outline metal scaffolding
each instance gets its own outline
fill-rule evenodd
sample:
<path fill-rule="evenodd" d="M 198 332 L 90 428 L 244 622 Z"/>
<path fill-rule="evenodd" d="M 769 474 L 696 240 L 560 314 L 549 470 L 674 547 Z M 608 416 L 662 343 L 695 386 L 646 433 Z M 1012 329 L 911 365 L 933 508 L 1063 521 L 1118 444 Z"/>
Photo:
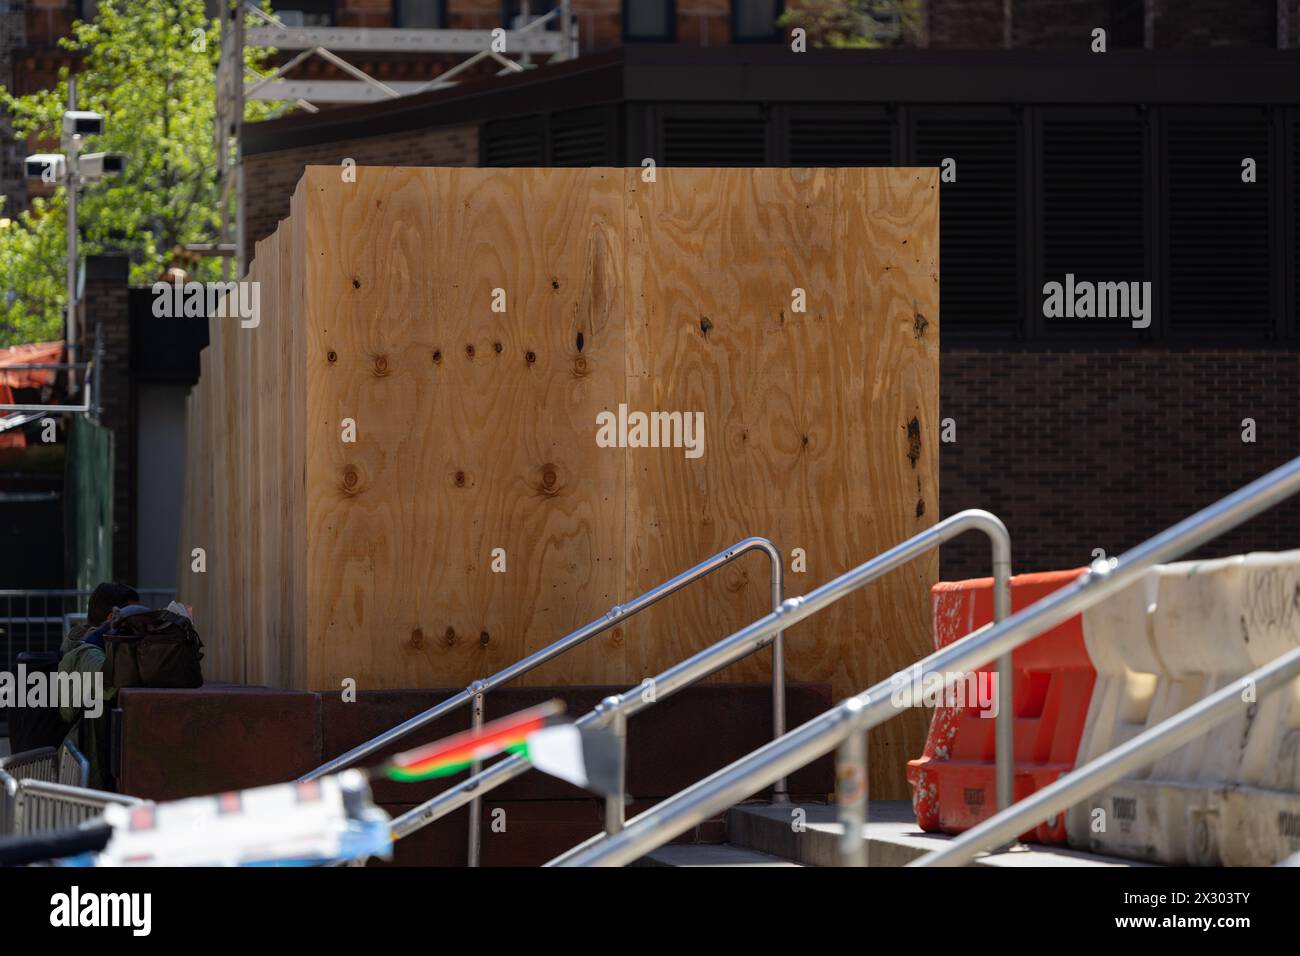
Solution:
<path fill-rule="evenodd" d="M 534 55 L 553 63 L 578 56 L 578 31 L 569 0 L 534 18 L 530 13 L 528 0 L 524 0 L 513 27 L 485 30 L 292 27 L 244 0 L 229 0 L 221 5 L 221 53 L 216 74 L 216 106 L 215 139 L 221 218 L 219 243 L 200 251 L 223 256 L 223 277 L 228 279 L 233 258 L 237 278 L 246 272 L 244 200 L 242 165 L 242 128 L 246 100 L 275 101 L 317 113 L 316 103 L 353 103 L 379 101 L 455 86 L 461 74 L 483 60 L 499 65 L 498 75 L 522 72 L 533 65 Z M 465 59 L 429 81 L 383 82 L 341 57 L 336 51 L 366 53 L 425 53 L 466 55 Z M 315 56 L 353 78 L 348 80 L 288 80 L 289 72 Z M 251 47 L 299 52 L 268 74 L 262 74 L 245 63 L 245 51 Z"/>

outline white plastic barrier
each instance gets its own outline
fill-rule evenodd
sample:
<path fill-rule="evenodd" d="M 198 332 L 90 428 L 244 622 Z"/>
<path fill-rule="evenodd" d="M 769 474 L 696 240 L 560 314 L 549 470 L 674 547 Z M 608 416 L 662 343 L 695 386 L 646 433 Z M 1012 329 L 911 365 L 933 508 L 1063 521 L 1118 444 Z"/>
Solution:
<path fill-rule="evenodd" d="M 1084 638 L 1098 674 L 1077 761 L 1081 765 L 1300 644 L 1300 550 L 1167 565 L 1153 569 L 1143 581 L 1084 613 Z M 1122 780 L 1066 813 L 1070 844 L 1107 853 L 1174 864 L 1271 865 L 1300 850 L 1300 692 L 1298 684 L 1267 697 L 1198 740 L 1158 760 L 1140 774 Z M 1244 685 L 1241 692 L 1250 700 L 1254 689 Z"/>

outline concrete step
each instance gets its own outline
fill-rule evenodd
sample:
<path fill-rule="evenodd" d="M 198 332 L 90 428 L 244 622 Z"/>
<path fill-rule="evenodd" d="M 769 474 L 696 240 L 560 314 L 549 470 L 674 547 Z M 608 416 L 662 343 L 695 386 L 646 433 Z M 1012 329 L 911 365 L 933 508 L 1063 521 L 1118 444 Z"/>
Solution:
<path fill-rule="evenodd" d="M 727 816 L 727 835 L 731 845 L 810 866 L 838 866 L 838 840 L 842 831 L 833 805 L 817 804 L 782 805 L 750 804 L 734 807 Z M 952 840 L 949 835 L 922 832 L 916 824 L 910 801 L 875 801 L 870 804 L 866 829 L 869 866 L 901 866 Z M 978 857 L 972 865 L 1007 867 L 1049 867 L 1072 866 L 1129 867 L 1147 865 L 1138 862 L 1056 847 L 1031 844 Z"/>
<path fill-rule="evenodd" d="M 750 849 L 727 844 L 684 844 L 665 846 L 649 854 L 633 865 L 640 866 L 683 867 L 801 867 L 803 864 Z"/>

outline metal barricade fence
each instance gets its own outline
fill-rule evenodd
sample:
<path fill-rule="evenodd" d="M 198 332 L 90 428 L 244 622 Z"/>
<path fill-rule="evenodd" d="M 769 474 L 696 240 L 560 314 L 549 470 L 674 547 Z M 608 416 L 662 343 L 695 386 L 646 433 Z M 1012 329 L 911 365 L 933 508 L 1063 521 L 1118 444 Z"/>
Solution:
<path fill-rule="evenodd" d="M 60 782 L 59 769 L 59 753 L 54 747 L 44 747 L 0 758 L 0 769 L 16 779 L 29 779 L 50 782 Z"/>
<path fill-rule="evenodd" d="M 17 784 L 13 806 L 11 834 L 28 835 L 79 826 L 102 815 L 104 808 L 111 804 L 137 806 L 146 802 L 141 799 L 104 791 L 34 780 L 19 780 Z"/>
<path fill-rule="evenodd" d="M 71 742 L 65 741 L 59 752 L 57 783 L 85 788 L 88 784 L 90 769 L 89 760 Z"/>
<path fill-rule="evenodd" d="M 60 589 L 26 590 L 0 589 L 0 668 L 13 672 L 18 654 L 31 651 L 41 652 L 57 651 L 68 626 L 70 617 L 75 619 L 85 615 L 91 589 Z M 175 588 L 138 588 L 137 592 L 142 603 L 152 607 L 162 607 L 175 598 Z"/>
<path fill-rule="evenodd" d="M 0 834 L 12 834 L 22 832 L 19 828 L 19 805 L 25 807 L 22 817 L 30 819 L 35 808 L 50 801 L 48 796 L 32 788 L 38 784 L 48 784 L 85 790 L 91 795 L 99 792 L 86 789 L 89 776 L 89 761 L 73 744 L 66 742 L 57 751 L 51 747 L 41 748 L 0 758 Z"/>

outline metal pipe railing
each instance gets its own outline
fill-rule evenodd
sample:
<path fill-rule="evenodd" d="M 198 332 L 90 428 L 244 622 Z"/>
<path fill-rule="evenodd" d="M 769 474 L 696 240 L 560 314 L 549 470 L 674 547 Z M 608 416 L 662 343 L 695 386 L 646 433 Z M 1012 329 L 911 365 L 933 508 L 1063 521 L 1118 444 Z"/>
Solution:
<path fill-rule="evenodd" d="M 626 719 L 695 682 L 777 641 L 786 628 L 883 575 L 966 531 L 980 530 L 990 538 L 995 580 L 995 614 L 1005 614 L 1009 607 L 1010 541 L 1004 524 L 995 516 L 983 510 L 968 510 L 949 517 L 805 596 L 786 600 L 772 613 L 650 679 L 653 694 L 647 694 L 644 683 L 606 700 L 575 722 L 579 727 L 599 727 L 612 723 L 616 733 L 622 734 Z M 456 810 L 493 789 L 525 773 L 531 767 L 526 758 L 516 755 L 502 760 L 450 788 L 395 819 L 391 829 L 397 840 Z M 607 802 L 607 833 L 617 833 L 622 827 L 622 796 L 618 795 L 619 806 L 611 809 Z M 785 782 L 784 773 L 767 781 L 764 786 Z M 998 758 L 1010 761 L 1009 749 Z M 1010 720 L 1010 707 L 1004 712 Z"/>
<path fill-rule="evenodd" d="M 368 755 L 472 701 L 476 695 L 484 694 L 517 678 L 654 604 L 714 570 L 752 550 L 763 550 L 772 562 L 772 588 L 774 601 L 783 591 L 783 569 L 779 551 L 768 538 L 749 537 L 646 592 L 628 604 L 614 606 L 603 616 L 489 677 L 472 683 L 468 688 L 313 770 L 298 779 L 308 781 L 342 770 Z"/>
<path fill-rule="evenodd" d="M 634 861 L 693 826 L 725 810 L 770 784 L 838 747 L 848 735 L 875 727 L 913 703 L 911 678 L 901 671 L 639 815 L 615 835 L 598 837 L 557 858 L 547 865 L 622 865 Z M 1295 459 L 1151 538 L 1110 562 L 1099 560 L 1077 580 L 983 631 L 965 637 L 919 661 L 923 673 L 956 674 L 974 669 L 1009 652 L 1136 581 L 1151 567 L 1177 558 L 1300 491 L 1300 458 Z M 847 588 L 858 571 L 852 571 L 818 590 Z"/>
<path fill-rule="evenodd" d="M 651 589 L 627 604 L 614 606 L 603 616 L 489 677 L 475 682 L 461 692 L 318 767 L 299 779 L 309 781 L 341 770 L 416 730 L 467 704 L 474 703 L 474 726 L 481 726 L 483 715 L 483 695 L 523 675 L 658 602 L 717 569 L 752 551 L 762 551 L 769 559 L 771 570 L 771 598 L 774 608 L 780 608 L 784 590 L 784 570 L 780 552 L 770 539 L 752 535 Z M 773 642 L 773 737 L 779 737 L 785 732 L 784 648 L 779 633 Z M 469 865 L 477 865 L 478 840 L 476 810 L 472 808 L 469 847 Z M 777 792 L 784 794 L 783 781 Z"/>
<path fill-rule="evenodd" d="M 1012 807 L 999 813 L 962 834 L 947 845 L 906 865 L 911 866 L 960 866 L 974 858 L 980 852 L 1063 811 L 1111 783 L 1192 741 L 1200 734 L 1300 676 L 1300 648 L 1295 648 L 1063 777 Z"/>

